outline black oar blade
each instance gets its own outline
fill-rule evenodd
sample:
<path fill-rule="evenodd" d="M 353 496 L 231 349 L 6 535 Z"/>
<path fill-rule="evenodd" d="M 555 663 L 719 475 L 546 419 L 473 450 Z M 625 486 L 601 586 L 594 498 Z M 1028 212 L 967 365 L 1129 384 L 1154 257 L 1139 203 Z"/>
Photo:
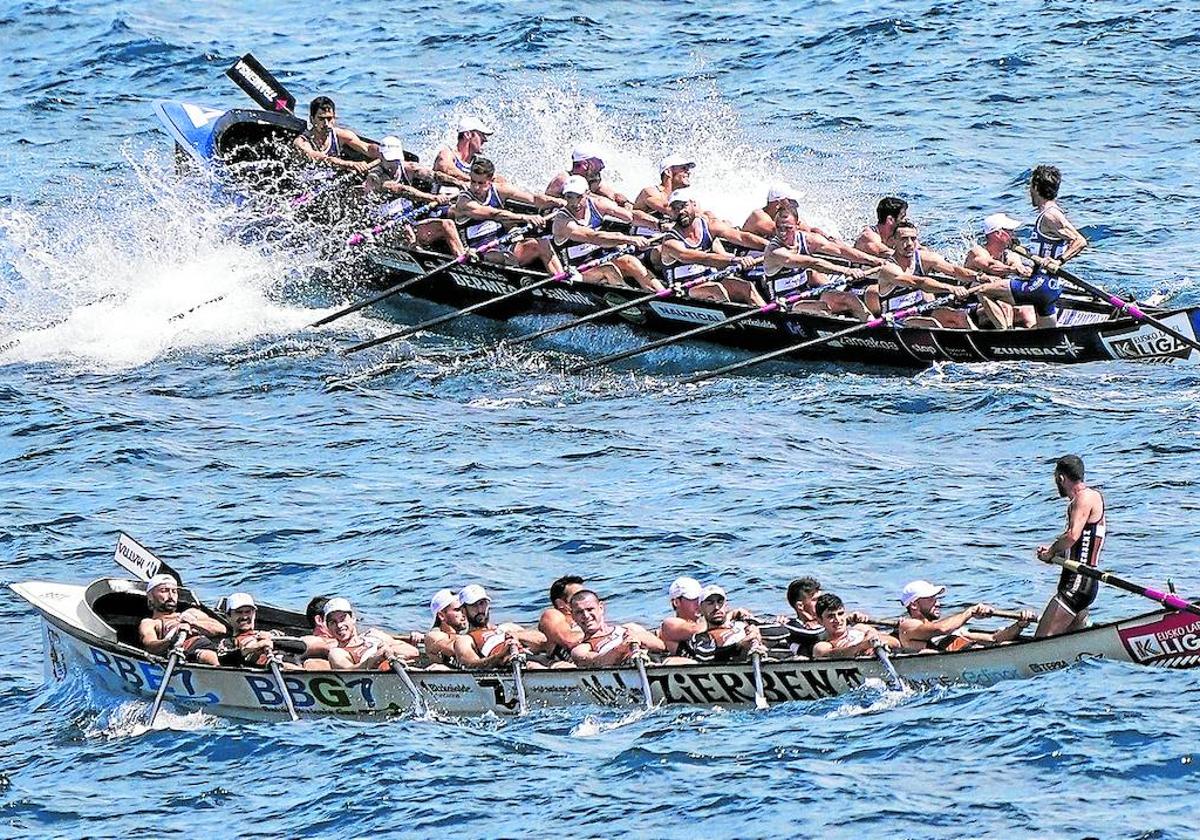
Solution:
<path fill-rule="evenodd" d="M 264 110 L 290 113 L 294 111 L 296 100 L 287 90 L 251 53 L 247 53 L 226 70 L 226 75 L 231 79 Z"/>

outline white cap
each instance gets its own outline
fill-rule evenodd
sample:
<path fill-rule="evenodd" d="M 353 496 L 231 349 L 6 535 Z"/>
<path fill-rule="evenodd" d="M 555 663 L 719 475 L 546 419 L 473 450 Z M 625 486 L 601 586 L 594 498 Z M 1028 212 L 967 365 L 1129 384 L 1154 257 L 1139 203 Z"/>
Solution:
<path fill-rule="evenodd" d="M 719 595 L 723 599 L 728 599 L 724 589 L 718 585 L 712 584 L 705 586 L 701 593 L 701 601 L 707 600 L 711 597 Z"/>
<path fill-rule="evenodd" d="M 924 598 L 939 596 L 946 591 L 945 587 L 938 587 L 925 580 L 914 580 L 905 585 L 902 590 L 900 600 L 903 607 L 908 607 L 913 601 Z"/>
<path fill-rule="evenodd" d="M 467 116 L 460 119 L 458 125 L 457 130 L 458 134 L 476 131 L 489 136 L 495 132 L 483 123 L 479 118 L 472 116 Z"/>
<path fill-rule="evenodd" d="M 383 138 L 379 144 L 381 157 L 385 160 L 390 161 L 402 161 L 404 157 L 403 145 L 401 141 L 398 137 L 389 135 Z"/>
<path fill-rule="evenodd" d="M 671 599 L 680 598 L 687 600 L 699 600 L 702 592 L 702 587 L 698 580 L 691 577 L 678 577 L 670 586 L 669 591 L 669 596 Z"/>
<path fill-rule="evenodd" d="M 340 597 L 334 597 L 329 600 L 324 607 L 323 614 L 326 618 L 334 612 L 341 612 L 354 613 L 350 603 L 346 598 Z"/>
<path fill-rule="evenodd" d="M 685 187 L 673 191 L 670 195 L 668 200 L 668 204 L 673 204 L 679 202 L 684 202 L 695 201 L 694 191 L 689 187 Z"/>
<path fill-rule="evenodd" d="M 174 576 L 165 573 L 153 576 L 146 584 L 146 594 L 149 595 L 152 591 L 160 586 L 169 585 L 178 586 L 178 582 Z"/>
<path fill-rule="evenodd" d="M 781 200 L 789 200 L 797 203 L 800 196 L 800 192 L 785 182 L 775 182 L 769 186 L 767 194 L 767 202 L 769 203 Z"/>
<path fill-rule="evenodd" d="M 436 619 L 439 613 L 445 608 L 455 603 L 458 597 L 447 587 L 436 592 L 432 597 L 430 603 L 430 609 L 432 617 Z"/>
<path fill-rule="evenodd" d="M 566 179 L 563 185 L 562 190 L 563 195 L 572 194 L 579 195 L 583 195 L 587 193 L 589 189 L 588 181 L 583 177 L 578 175 L 573 175 Z"/>
<path fill-rule="evenodd" d="M 464 605 L 474 604 L 482 600 L 490 600 L 490 596 L 482 586 L 477 584 L 470 584 L 463 588 L 458 596 L 458 600 Z"/>
<path fill-rule="evenodd" d="M 673 167 L 690 166 L 695 167 L 695 162 L 686 156 L 675 154 L 670 154 L 661 159 L 659 165 L 660 174 Z"/>
<path fill-rule="evenodd" d="M 572 152 L 572 162 L 579 162 L 593 159 L 598 161 L 603 165 L 604 159 L 596 146 L 589 143 L 583 143 L 576 146 Z"/>
<path fill-rule="evenodd" d="M 983 221 L 981 228 L 983 234 L 987 235 L 999 230 L 1007 230 L 1011 231 L 1015 230 L 1021 226 L 1021 222 L 1010 217 L 1006 214 L 1002 213 L 995 213 L 986 217 Z"/>
<path fill-rule="evenodd" d="M 246 607 L 256 608 L 256 604 L 252 596 L 246 593 L 238 592 L 229 596 L 226 603 L 227 612 L 233 612 L 239 609 Z"/>

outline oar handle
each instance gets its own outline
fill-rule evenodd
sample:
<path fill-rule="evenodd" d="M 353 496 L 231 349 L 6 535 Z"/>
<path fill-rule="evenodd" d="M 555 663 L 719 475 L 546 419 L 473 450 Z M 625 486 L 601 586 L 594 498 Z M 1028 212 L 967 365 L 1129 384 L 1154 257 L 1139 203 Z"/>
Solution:
<path fill-rule="evenodd" d="M 1172 609 L 1200 615 L 1200 604 L 1183 599 L 1172 593 L 1167 593 L 1126 580 L 1101 569 L 1089 566 L 1062 556 L 1048 556 L 1039 556 L 1046 563 L 1060 566 L 1068 571 L 1153 600 Z"/>

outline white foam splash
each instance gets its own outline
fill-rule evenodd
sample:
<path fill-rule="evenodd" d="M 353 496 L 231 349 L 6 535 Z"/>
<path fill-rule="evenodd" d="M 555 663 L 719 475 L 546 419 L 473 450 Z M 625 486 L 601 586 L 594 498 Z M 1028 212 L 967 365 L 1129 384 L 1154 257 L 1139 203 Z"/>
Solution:
<path fill-rule="evenodd" d="M 153 727 L 146 726 L 145 720 L 148 710 L 148 704 L 140 701 L 129 701 L 120 704 L 109 712 L 98 717 L 86 733 L 86 737 L 107 740 L 114 740 L 139 737 L 149 732 L 162 730 L 193 731 L 207 728 L 213 725 L 218 719 L 199 711 L 179 714 L 164 705 L 158 712 Z"/>
<path fill-rule="evenodd" d="M 571 737 L 587 738 L 596 737 L 605 733 L 619 729 L 637 722 L 656 711 L 657 706 L 650 709 L 640 707 L 629 712 L 614 720 L 609 721 L 603 720 L 593 715 L 588 715 L 571 729 L 569 733 Z"/>

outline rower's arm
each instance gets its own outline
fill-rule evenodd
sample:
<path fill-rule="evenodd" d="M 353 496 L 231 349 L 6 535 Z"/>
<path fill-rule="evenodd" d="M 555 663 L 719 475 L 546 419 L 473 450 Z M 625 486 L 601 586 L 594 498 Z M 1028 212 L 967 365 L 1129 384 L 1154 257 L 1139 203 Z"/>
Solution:
<path fill-rule="evenodd" d="M 935 293 L 947 294 L 952 293 L 955 287 L 930 277 L 920 276 L 902 271 L 898 266 L 886 265 L 881 270 L 880 278 L 889 278 L 895 285 Z"/>
<path fill-rule="evenodd" d="M 148 618 L 141 620 L 138 627 L 139 641 L 143 649 L 154 655 L 164 655 L 171 646 L 170 640 L 159 637 L 160 621 L 156 619 Z"/>
<path fill-rule="evenodd" d="M 826 641 L 820 641 L 813 645 L 812 656 L 813 659 L 819 659 L 830 658 L 834 653 L 834 648 L 832 644 Z"/>
<path fill-rule="evenodd" d="M 632 208 L 632 201 L 626 196 L 607 184 L 601 183 L 598 188 L 597 194 L 600 195 L 625 209 Z"/>
<path fill-rule="evenodd" d="M 934 621 L 927 621 L 916 619 L 903 619 L 901 623 L 907 636 L 912 639 L 924 642 L 928 642 L 933 637 L 953 632 L 960 628 L 976 615 L 976 605 L 968 608 L 956 614 Z"/>
<path fill-rule="evenodd" d="M 451 197 L 444 195 L 435 195 L 427 193 L 408 184 L 393 180 L 383 182 L 381 188 L 385 191 L 421 202 L 421 203 L 436 202 L 444 204 L 449 203 Z"/>
<path fill-rule="evenodd" d="M 1068 514 L 1068 528 L 1050 545 L 1049 556 L 1066 556 L 1071 547 L 1079 540 L 1088 521 L 1091 511 L 1091 505 L 1083 503 L 1078 495 L 1069 505 Z"/>
<path fill-rule="evenodd" d="M 816 256 L 806 255 L 791 249 L 777 248 L 772 252 L 777 257 L 782 257 L 781 261 L 786 267 L 798 269 L 812 270 L 828 274 L 847 274 L 851 269 L 830 263 Z"/>
<path fill-rule="evenodd" d="M 729 224 L 724 221 L 706 214 L 710 231 L 713 236 L 752 250 L 762 251 L 766 248 L 767 240 L 760 236 L 744 231 Z"/>
<path fill-rule="evenodd" d="M 335 647 L 329 651 L 328 658 L 331 670 L 354 670 L 357 666 L 349 654 L 343 649 Z"/>
<path fill-rule="evenodd" d="M 373 153 L 371 146 L 360 138 L 354 131 L 349 129 L 335 126 L 334 130 L 342 147 L 351 149 L 365 158 L 369 159 L 378 157 L 378 155 Z"/>
<path fill-rule="evenodd" d="M 457 221 L 461 221 L 465 219 L 488 220 L 512 224 L 528 223 L 533 220 L 542 221 L 541 217 L 527 215 L 489 206 L 460 194 L 455 205 L 454 214 Z"/>
<path fill-rule="evenodd" d="M 627 644 L 620 644 L 602 654 L 594 652 L 589 644 L 583 643 L 571 649 L 571 659 L 578 667 L 604 667 L 618 664 L 624 661 L 629 655 L 629 650 Z"/>
<path fill-rule="evenodd" d="M 454 652 L 455 658 L 463 667 L 475 669 L 487 669 L 502 666 L 510 656 L 509 645 L 503 645 L 494 653 L 486 657 L 480 656 L 475 650 L 473 642 L 469 636 L 461 636 L 454 640 Z"/>
<path fill-rule="evenodd" d="M 860 234 L 855 243 L 855 248 L 862 252 L 886 259 L 892 255 L 892 249 L 887 246 L 879 235 L 868 226 Z"/>
<path fill-rule="evenodd" d="M 628 224 L 635 221 L 635 216 L 640 215 L 649 220 L 651 225 L 657 227 L 657 222 L 646 214 L 635 211 L 621 205 L 603 195 L 593 194 L 592 199 L 594 204 L 603 216 Z"/>
<path fill-rule="evenodd" d="M 353 170 L 360 172 L 366 172 L 375 165 L 375 161 L 368 163 L 348 160 L 318 151 L 314 148 L 308 138 L 303 135 L 298 135 L 292 145 L 313 162 L 324 163 L 332 167 Z"/>
<path fill-rule="evenodd" d="M 567 238 L 571 241 L 605 247 L 619 247 L 630 244 L 634 241 L 633 237 L 624 234 L 608 231 L 596 230 L 581 224 L 571 221 L 565 221 L 561 219 L 555 221 L 555 233 L 560 238 Z"/>
<path fill-rule="evenodd" d="M 705 630 L 705 623 L 698 621 L 688 621 L 674 615 L 664 620 L 660 626 L 658 634 L 663 641 L 670 644 L 678 644 L 689 639 L 696 634 Z"/>
<path fill-rule="evenodd" d="M 442 181 L 448 181 L 463 187 L 469 186 L 470 181 L 469 176 L 458 169 L 454 164 L 454 153 L 449 147 L 443 147 L 434 158 L 433 171 L 439 176 Z"/>
<path fill-rule="evenodd" d="M 969 249 L 964 260 L 964 267 L 971 271 L 983 272 L 994 277 L 1005 277 L 1022 273 L 1020 268 L 1004 261 L 995 259 L 981 246 L 976 246 Z"/>
<path fill-rule="evenodd" d="M 716 268 L 725 268 L 737 263 L 737 257 L 726 253 L 714 251 L 710 252 L 689 248 L 678 240 L 669 240 L 661 246 L 664 254 L 669 253 L 677 260 L 689 264 L 698 264 Z"/>
<path fill-rule="evenodd" d="M 848 261 L 870 266 L 877 266 L 882 265 L 887 261 L 883 257 L 861 250 L 842 241 L 828 238 L 820 234 L 806 234 L 809 248 L 814 254 L 822 254 L 830 256 L 835 256 Z"/>
<path fill-rule="evenodd" d="M 1089 244 L 1085 237 L 1068 221 L 1064 213 L 1056 205 L 1042 217 L 1042 222 L 1048 233 L 1059 238 L 1066 240 L 1068 243 L 1062 255 L 1056 259 L 1060 265 L 1065 263 L 1079 255 Z"/>
<path fill-rule="evenodd" d="M 569 651 L 582 642 L 583 634 L 579 629 L 572 627 L 567 617 L 556 609 L 549 609 L 544 613 L 539 622 L 539 629 L 550 643 Z"/>
<path fill-rule="evenodd" d="M 926 268 L 941 274 L 969 282 L 980 282 L 985 279 L 977 272 L 962 266 L 955 265 L 934 252 L 921 248 L 921 259 Z"/>
<path fill-rule="evenodd" d="M 221 621 L 196 608 L 189 608 L 182 612 L 181 619 L 207 636 L 218 636 L 225 635 L 229 629 Z"/>
<path fill-rule="evenodd" d="M 630 635 L 633 641 L 637 642 L 645 649 L 651 652 L 658 653 L 667 653 L 667 646 L 659 636 L 649 631 L 640 625 L 636 624 L 626 624 L 626 628 Z"/>
<path fill-rule="evenodd" d="M 657 188 L 647 187 L 641 191 L 634 203 L 634 208 L 647 213 L 651 213 L 670 218 L 672 214 L 666 199 Z"/>

